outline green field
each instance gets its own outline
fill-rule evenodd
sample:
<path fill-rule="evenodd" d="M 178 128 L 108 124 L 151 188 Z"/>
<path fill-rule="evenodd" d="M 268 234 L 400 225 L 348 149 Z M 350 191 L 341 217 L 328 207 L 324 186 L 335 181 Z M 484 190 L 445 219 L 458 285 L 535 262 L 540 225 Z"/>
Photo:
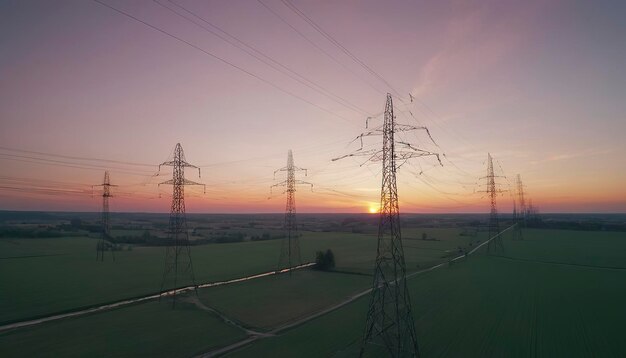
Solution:
<path fill-rule="evenodd" d="M 222 286 L 200 291 L 200 298 L 204 304 L 218 310 L 230 318 L 239 322 L 245 326 L 257 329 L 268 330 L 307 316 L 346 299 L 350 296 L 370 287 L 372 279 L 368 276 L 316 271 L 312 270 L 302 270 L 293 273 L 267 277 L 247 282 L 232 285 Z"/>
<path fill-rule="evenodd" d="M 517 242 L 505 240 L 507 254 L 516 257 L 533 252 L 539 247 L 545 249 L 538 252 L 539 262 L 531 255 L 523 260 L 488 256 L 481 254 L 444 268 L 420 275 L 408 281 L 421 353 L 425 357 L 626 357 L 626 344 L 622 336 L 626 313 L 623 302 L 626 292 L 626 262 L 622 262 L 622 269 L 612 269 L 580 266 L 574 257 L 564 264 L 551 263 L 563 257 L 558 248 L 569 244 L 569 251 L 581 253 L 578 261 L 586 265 L 590 257 L 605 266 L 614 261 L 614 250 L 607 250 L 605 244 L 612 243 L 611 247 L 618 251 L 626 248 L 626 238 L 623 233 L 588 233 L 542 230 L 527 230 L 526 240 Z M 353 356 L 358 352 L 368 301 L 365 297 L 351 304 L 296 328 L 278 337 L 267 338 L 228 355 L 234 357 L 268 356 L 287 357 Z M 570 235 L 576 239 L 569 242 Z"/>
<path fill-rule="evenodd" d="M 0 290 L 0 324 L 140 296 L 159 291 L 163 269 L 165 247 L 134 247 L 132 251 L 116 251 L 114 263 L 110 252 L 106 253 L 104 262 L 95 262 L 95 239 L 79 238 L 60 239 L 30 239 L 0 240 L 0 285 L 12 288 Z M 248 276 L 254 274 L 275 270 L 280 250 L 280 240 L 204 245 L 191 247 L 196 283 L 212 282 Z M 376 247 L 376 238 L 371 235 L 339 233 L 305 233 L 301 239 L 302 258 L 304 262 L 313 262 L 316 251 L 331 248 L 335 253 L 338 270 L 371 273 Z M 425 242 L 418 245 L 439 245 L 436 250 L 407 249 L 407 265 L 415 269 L 443 260 L 444 251 L 457 246 L 457 231 L 445 231 L 442 241 Z M 184 281 L 180 285 L 189 283 Z"/>
<path fill-rule="evenodd" d="M 176 310 L 172 310 L 170 305 L 154 301 L 147 303 L 71 319 L 66 319 L 35 326 L 0 333 L 0 357 L 38 357 L 42 356 L 55 357 L 134 357 L 141 356 L 158 357 L 191 356 L 213 348 L 225 345 L 245 337 L 244 332 L 224 323 L 212 314 L 199 309 L 190 304 L 179 303 Z"/>
<path fill-rule="evenodd" d="M 527 229 L 523 241 L 511 241 L 509 233 L 504 237 L 505 253 L 501 256 L 487 256 L 483 249 L 468 258 L 413 277 L 408 281 L 421 353 L 425 357 L 626 357 L 626 343 L 622 336 L 626 313 L 623 303 L 626 292 L 626 241 L 624 233 Z M 270 331 L 337 304 L 368 288 L 371 283 L 371 267 L 375 250 L 375 237 L 371 235 L 338 233 L 307 233 L 301 240 L 303 256 L 310 260 L 316 250 L 332 248 L 337 258 L 337 272 L 301 271 L 199 290 L 199 304 L 193 294 L 182 298 L 174 312 L 166 302 L 150 302 L 85 316 L 60 320 L 0 333 L 0 352 L 2 356 L 50 355 L 55 356 L 192 356 L 244 339 L 247 333 L 234 325 L 225 323 L 211 310 L 216 310 L 237 324 L 258 331 Z M 118 279 L 108 287 L 123 297 L 121 281 L 128 288 L 142 279 L 128 275 L 125 281 L 123 271 L 144 272 L 143 279 L 159 280 L 163 248 L 140 248 L 120 254 L 116 262 L 97 263 L 84 255 L 93 253 L 93 240 L 75 239 L 17 240 L 19 245 L 2 241 L 3 248 L 13 244 L 12 255 L 61 254 L 66 255 L 0 260 L 2 267 L 30 262 L 51 271 L 58 264 L 57 271 L 45 272 L 48 278 L 63 275 L 77 281 L 63 283 L 61 287 L 76 286 L 81 294 L 72 295 L 57 288 L 52 297 L 44 297 L 59 281 L 37 288 L 32 285 L 20 286 L 20 294 L 29 293 L 30 302 L 11 301 L 12 306 L 21 308 L 21 315 L 34 312 L 33 301 L 47 308 L 56 297 L 74 298 L 57 306 L 65 307 L 99 297 L 93 293 L 106 291 L 106 283 L 90 280 L 97 271 L 102 279 L 113 275 Z M 354 356 L 359 348 L 369 296 L 365 295 L 339 309 L 280 332 L 276 336 L 260 338 L 251 344 L 227 354 L 234 357 L 297 357 Z M 208 280 L 237 277 L 274 268 L 279 240 L 193 247 L 196 272 L 214 269 Z M 416 240 L 423 230 L 407 231 L 404 236 L 407 265 L 413 271 L 436 262 L 446 262 L 455 248 L 477 238 L 461 237 L 457 229 L 428 229 L 428 235 L 439 241 Z M 9 276 L 17 285 L 24 273 L 1 271 L 2 283 Z M 166 340 L 171 334 L 182 337 L 174 343 Z M 83 271 L 71 272 L 72 265 L 82 265 Z M 3 316 L 17 315 L 3 309 Z M 148 264 L 156 265 L 156 269 L 140 267 Z M 4 305 L 7 292 L 0 293 Z"/>

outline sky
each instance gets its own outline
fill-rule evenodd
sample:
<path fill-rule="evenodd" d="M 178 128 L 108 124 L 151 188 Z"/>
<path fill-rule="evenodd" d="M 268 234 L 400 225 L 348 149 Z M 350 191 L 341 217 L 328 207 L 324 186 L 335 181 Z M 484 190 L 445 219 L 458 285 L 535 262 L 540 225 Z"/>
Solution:
<path fill-rule="evenodd" d="M 511 213 L 515 176 L 520 173 L 527 196 L 541 212 L 626 212 L 626 67 L 626 4 L 622 1 L 367 1 L 271 0 L 43 1 L 0 1 L 0 210 L 100 211 L 102 182 L 105 170 L 110 170 L 113 196 L 110 202 L 111 211 L 169 212 L 172 186 L 157 184 L 171 178 L 171 168 L 157 165 L 170 159 L 176 143 L 182 144 L 188 162 L 201 167 L 201 178 L 195 170 L 186 169 L 186 178 L 207 185 L 186 187 L 187 212 L 216 213 L 282 212 L 285 207 L 284 188 L 270 186 L 283 182 L 285 172 L 273 172 L 286 165 L 287 151 L 292 149 L 296 165 L 309 170 L 297 173 L 297 179 L 314 184 L 297 187 L 297 212 L 374 212 L 380 199 L 381 163 L 355 156 L 333 161 L 360 148 L 360 141 L 352 141 L 365 130 L 366 118 L 370 129 L 381 124 L 386 93 L 392 93 L 397 123 L 428 127 L 433 141 L 422 131 L 402 133 L 397 139 L 441 155 L 442 165 L 432 156 L 412 159 L 398 169 L 397 180 L 401 213 L 488 212 L 489 203 L 484 191 L 487 152 L 493 156 L 499 188 L 498 211 Z M 366 149 L 381 147 L 381 137 L 366 137 L 363 144 Z"/>

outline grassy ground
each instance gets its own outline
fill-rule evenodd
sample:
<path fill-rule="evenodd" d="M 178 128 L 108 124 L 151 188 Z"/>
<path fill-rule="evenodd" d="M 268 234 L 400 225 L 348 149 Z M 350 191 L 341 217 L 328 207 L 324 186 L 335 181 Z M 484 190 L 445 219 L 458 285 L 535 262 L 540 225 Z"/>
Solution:
<path fill-rule="evenodd" d="M 236 320 L 246 326 L 268 330 L 309 315 L 345 300 L 350 296 L 371 287 L 371 277 L 310 270 L 302 270 L 293 273 L 267 277 L 237 284 L 206 289 L 199 291 L 201 300 L 206 305 L 218 310 L 230 318 Z"/>
<path fill-rule="evenodd" d="M 212 314 L 201 310 L 190 304 L 179 303 L 176 310 L 171 310 L 171 306 L 164 302 L 160 303 L 155 301 L 148 303 L 82 317 L 46 323 L 42 325 L 0 333 L 0 355 L 4 357 L 160 357 L 191 356 L 216 347 L 225 345 L 241 339 L 245 336 L 242 331 L 224 323 Z"/>
<path fill-rule="evenodd" d="M 5 257 L 26 256 L 32 257 L 0 259 L 0 322 L 23 319 L 39 315 L 119 300 L 155 292 L 160 289 L 161 277 L 164 264 L 164 247 L 137 247 L 130 251 L 115 252 L 115 263 L 111 258 L 110 253 L 106 253 L 104 262 L 95 262 L 95 240 L 83 238 L 70 239 L 39 239 L 15 240 L 16 244 L 9 244 L 4 240 L 0 240 Z M 244 244 L 210 245 L 193 247 L 192 252 L 197 282 L 208 282 L 234 278 L 270 270 L 274 267 L 273 254 L 278 251 L 278 242 L 264 242 L 259 244 L 252 243 L 242 248 Z M 237 266 L 231 264 L 236 257 L 242 258 Z M 52 252 L 57 256 L 36 256 Z"/>
<path fill-rule="evenodd" d="M 83 307 L 111 302 L 156 292 L 160 289 L 165 249 L 161 247 L 136 247 L 131 251 L 117 251 L 114 263 L 110 252 L 105 253 L 105 262 L 96 262 L 95 255 L 96 240 L 85 238 L 64 238 L 60 239 L 0 239 L 0 324 Z M 192 247 L 192 253 L 196 283 L 213 282 L 275 270 L 280 250 L 280 240 L 204 245 Z M 319 233 L 305 232 L 301 239 L 302 258 L 304 262 L 314 261 L 316 251 L 331 248 L 335 254 L 338 270 L 371 274 L 376 248 L 376 238 L 372 235 L 341 233 Z M 407 246 L 433 246 L 429 251 L 406 247 L 406 253 L 409 270 L 441 261 L 445 250 L 456 247 L 459 234 L 455 231 L 437 234 L 443 241 L 416 241 Z M 182 280 L 181 284 L 188 284 L 190 280 Z"/>
<path fill-rule="evenodd" d="M 626 262 L 626 238 L 623 233 L 544 230 L 525 230 L 523 241 L 512 241 L 506 235 L 504 256 L 488 256 L 483 253 L 408 280 L 421 354 L 425 357 L 624 357 L 626 353 L 622 327 L 626 317 L 623 300 L 626 295 Z M 0 356 L 50 355 L 55 356 L 189 356 L 227 344 L 243 337 L 243 331 L 224 324 L 211 313 L 185 303 L 173 312 L 167 306 L 152 302 L 83 317 L 63 320 L 0 334 Z M 6 256 L 39 253 L 64 255 L 0 260 L 0 276 L 2 287 L 9 282 L 18 287 L 11 293 L 0 290 L 0 310 L 5 317 L 13 314 L 7 307 L 19 307 L 23 314 L 38 309 L 35 305 L 54 306 L 59 297 L 74 300 L 60 303 L 55 307 L 66 307 L 105 295 L 109 291 L 120 294 L 119 287 L 128 287 L 151 279 L 157 286 L 161 273 L 163 248 L 140 248 L 120 255 L 115 263 L 95 263 L 87 254 L 93 254 L 93 240 L 66 239 L 54 241 L 22 241 Z M 292 274 L 266 278 L 199 291 L 202 302 L 249 326 L 269 329 L 329 306 L 369 286 L 372 277 L 350 274 L 303 271 Z M 297 357 L 354 356 L 359 347 L 369 296 L 365 296 L 351 304 L 271 338 L 265 338 L 229 355 L 237 357 Z M 193 248 L 196 273 L 216 280 L 274 269 L 280 241 L 211 245 Z M 316 250 L 331 248 L 335 253 L 339 270 L 370 273 L 375 249 L 375 236 L 332 233 L 309 233 L 301 239 L 303 258 L 311 260 Z M 441 253 L 453 249 L 467 239 L 454 230 L 434 230 L 427 234 L 441 241 L 410 240 L 421 237 L 421 231 L 405 232 L 407 261 L 420 265 L 445 260 Z M 39 285 L 18 285 L 31 275 Z M 67 278 L 48 283 L 44 279 L 58 276 Z M 61 290 L 76 287 L 75 296 Z M 6 268 L 32 268 L 7 273 Z M 411 245 L 419 246 L 414 255 L 407 248 Z M 26 304 L 21 302 L 17 293 L 25 295 Z M 2 242 L 3 248 L 15 244 Z"/>
<path fill-rule="evenodd" d="M 614 250 L 622 250 L 626 245 L 626 236 L 613 233 L 587 233 L 586 240 L 582 234 L 575 232 L 528 230 L 526 241 L 516 242 L 505 240 L 507 254 L 524 260 L 479 255 L 462 262 L 417 277 L 409 281 L 417 333 L 422 357 L 626 357 L 626 344 L 622 336 L 622 327 L 626 317 L 623 300 L 626 295 L 626 270 L 579 266 L 578 262 L 588 263 L 590 257 L 603 266 L 613 261 Z M 229 355 L 235 357 L 267 356 L 284 357 L 354 356 L 358 352 L 368 300 L 366 296 L 356 302 L 276 337 L 262 340 Z M 577 256 L 563 254 L 555 248 L 569 243 L 571 252 L 585 253 Z M 565 264 L 545 263 L 545 261 L 557 262 L 565 257 L 570 260 Z M 613 243 L 608 251 L 603 242 Z M 568 241 L 569 234 L 577 240 Z"/>
<path fill-rule="evenodd" d="M 301 247 L 308 259 L 313 260 L 315 250 L 331 248 L 335 255 L 337 263 L 336 270 L 371 274 L 376 254 L 377 236 L 373 234 L 367 235 L 360 235 L 340 233 L 306 233 L 301 242 Z M 447 260 L 446 256 L 457 251 L 458 246 L 467 246 L 469 239 L 460 235 L 461 229 L 413 229 L 402 232 L 405 238 L 404 243 L 405 261 L 409 272 L 419 270 Z M 423 232 L 427 233 L 427 238 L 437 238 L 437 241 L 425 241 L 420 239 Z"/>

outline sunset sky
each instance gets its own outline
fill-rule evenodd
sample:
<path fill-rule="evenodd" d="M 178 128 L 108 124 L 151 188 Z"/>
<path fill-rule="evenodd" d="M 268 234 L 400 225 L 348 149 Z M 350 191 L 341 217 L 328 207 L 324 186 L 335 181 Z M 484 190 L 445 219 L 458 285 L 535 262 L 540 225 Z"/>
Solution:
<path fill-rule="evenodd" d="M 398 179 L 401 212 L 487 212 L 489 203 L 483 193 L 487 152 L 493 155 L 502 190 L 507 190 L 519 172 L 529 196 L 541 212 L 626 212 L 626 1 L 361 1 L 279 0 L 217 1 L 183 0 L 135 1 L 39 1 L 0 1 L 0 210 L 42 210 L 99 211 L 101 203 L 94 185 L 102 182 L 104 171 L 109 169 L 114 187 L 111 211 L 168 212 L 172 186 L 156 184 L 171 177 L 171 167 L 163 167 L 157 177 L 158 164 L 169 159 L 176 142 L 182 143 L 188 161 L 201 167 L 202 177 L 188 168 L 186 178 L 206 184 L 206 195 L 199 186 L 186 188 L 188 213 L 283 212 L 286 200 L 280 188 L 270 192 L 270 186 L 284 180 L 284 172 L 272 173 L 286 164 L 288 150 L 292 148 L 296 165 L 309 169 L 306 178 L 298 171 L 298 179 L 313 183 L 313 187 L 299 186 L 296 201 L 298 212 L 367 212 L 378 205 L 381 183 L 381 162 L 366 163 L 363 157 L 330 161 L 360 148 L 353 139 L 364 130 L 368 115 L 371 125 L 381 124 L 386 92 L 393 94 L 398 123 L 428 126 L 436 145 L 422 132 L 400 138 L 426 150 L 445 154 L 442 167 L 432 158 L 415 159 L 399 168 Z M 508 191 L 499 198 L 499 211 L 511 212 L 512 206 Z M 381 145 L 381 138 L 370 137 L 364 143 L 369 149 Z"/>

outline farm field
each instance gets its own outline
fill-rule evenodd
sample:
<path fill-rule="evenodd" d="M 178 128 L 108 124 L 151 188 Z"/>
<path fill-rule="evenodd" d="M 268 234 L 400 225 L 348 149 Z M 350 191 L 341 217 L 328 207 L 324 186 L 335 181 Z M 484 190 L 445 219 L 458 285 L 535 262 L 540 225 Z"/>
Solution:
<path fill-rule="evenodd" d="M 626 294 L 626 265 L 620 266 L 617 257 L 626 247 L 624 233 L 526 229 L 523 241 L 511 241 L 511 235 L 504 235 L 505 256 L 487 256 L 483 248 L 474 255 L 438 269 L 416 275 L 408 280 L 421 354 L 425 357 L 553 357 L 557 356 L 580 357 L 596 356 L 619 357 L 626 355 L 626 346 L 621 337 L 621 325 L 626 319 L 622 301 Z M 327 246 L 333 241 L 338 263 L 347 263 L 336 272 L 321 272 L 308 269 L 285 274 L 199 290 L 198 297 L 192 294 L 183 295 L 173 312 L 167 303 L 154 301 L 84 316 L 45 323 L 37 326 L 11 330 L 0 333 L 0 351 L 23 357 L 47 351 L 56 356 L 191 356 L 223 347 L 248 337 L 243 328 L 225 323 L 211 310 L 215 310 L 240 326 L 259 332 L 266 332 L 335 305 L 370 287 L 372 277 L 360 272 L 369 259 L 364 252 L 376 249 L 372 246 L 373 237 L 348 234 L 308 233 L 302 238 L 303 253 Z M 225 355 L 229 357 L 328 357 L 353 357 L 359 349 L 369 295 L 365 295 L 340 308 L 269 337 L 260 338 L 248 345 Z M 405 244 L 434 248 L 433 252 L 449 250 L 468 238 L 455 236 L 456 231 L 439 229 L 429 232 L 428 236 L 447 238 L 437 241 L 412 240 L 407 234 Z M 253 256 L 243 250 L 270 251 L 279 240 L 249 243 L 210 245 L 201 248 L 217 248 L 244 257 Z M 161 347 L 172 332 L 185 337 L 184 347 Z M 426 262 L 423 255 L 412 257 L 416 264 Z M 103 345 L 110 340 L 118 340 L 113 348 Z M 562 254 L 558 247 L 566 247 L 568 254 Z M 78 344 L 72 337 L 84 337 Z M 63 332 L 77 332 L 69 336 Z M 448 260 L 439 256 L 439 262 Z"/>
<path fill-rule="evenodd" d="M 206 305 L 217 310 L 247 327 L 264 330 L 268 330 L 307 316 L 346 299 L 350 296 L 368 289 L 371 285 L 372 278 L 367 276 L 309 270 L 298 270 L 291 275 L 287 274 L 267 277 L 246 282 L 200 290 L 199 295 L 202 302 Z"/>
<path fill-rule="evenodd" d="M 623 357 L 626 353 L 626 344 L 622 338 L 621 328 L 626 316 L 622 301 L 626 294 L 626 264 L 620 269 L 595 268 L 571 265 L 579 260 L 585 263 L 588 256 L 611 261 L 614 254 L 601 245 L 593 245 L 594 240 L 614 242 L 616 249 L 623 249 L 626 245 L 626 237 L 621 233 L 585 233 L 548 230 L 526 230 L 529 240 L 516 242 L 504 240 L 508 255 L 519 256 L 531 253 L 543 243 L 547 249 L 570 243 L 571 249 L 584 254 L 580 258 L 572 257 L 567 265 L 539 262 L 529 255 L 524 261 L 481 254 L 447 267 L 414 277 L 408 281 L 421 353 L 425 357 L 591 357 Z M 328 356 L 349 357 L 358 352 L 368 301 L 367 295 L 353 303 L 278 336 L 260 340 L 247 347 L 226 356 L 233 357 L 270 356 L 277 357 L 303 356 L 310 357 Z M 537 252 L 542 260 L 556 260 L 560 257 Z M 568 242 L 569 233 L 576 238 L 575 242 Z"/>
<path fill-rule="evenodd" d="M 0 239 L 0 281 L 3 287 L 11 287 L 12 290 L 0 290 L 0 324 L 101 304 L 158 292 L 160 287 L 165 248 L 137 246 L 130 251 L 116 251 L 114 262 L 110 252 L 106 253 L 104 262 L 95 262 L 95 239 L 75 237 L 70 238 L 30 239 Z M 243 277 L 276 269 L 281 240 L 268 240 L 264 241 L 193 246 L 192 253 L 195 276 L 198 283 L 219 281 Z M 300 239 L 303 263 L 313 261 L 317 250 L 332 249 L 337 259 L 337 270 L 370 274 L 376 250 L 376 238 L 372 235 L 362 234 L 305 232 Z M 455 248 L 458 244 L 457 231 L 433 230 L 441 237 L 441 241 L 415 241 L 417 245 L 435 245 L 436 249 L 422 250 L 406 247 L 407 265 L 416 269 L 444 260 L 445 251 Z"/>
<path fill-rule="evenodd" d="M 171 306 L 163 302 L 150 302 L 76 318 L 62 320 L 16 330 L 0 332 L 0 355 L 4 357 L 131 357 L 143 356 L 156 357 L 190 356 L 210 349 L 228 344 L 245 337 L 244 332 L 223 322 L 211 313 L 202 310 L 191 304 L 179 303 L 176 310 L 171 310 Z"/>

